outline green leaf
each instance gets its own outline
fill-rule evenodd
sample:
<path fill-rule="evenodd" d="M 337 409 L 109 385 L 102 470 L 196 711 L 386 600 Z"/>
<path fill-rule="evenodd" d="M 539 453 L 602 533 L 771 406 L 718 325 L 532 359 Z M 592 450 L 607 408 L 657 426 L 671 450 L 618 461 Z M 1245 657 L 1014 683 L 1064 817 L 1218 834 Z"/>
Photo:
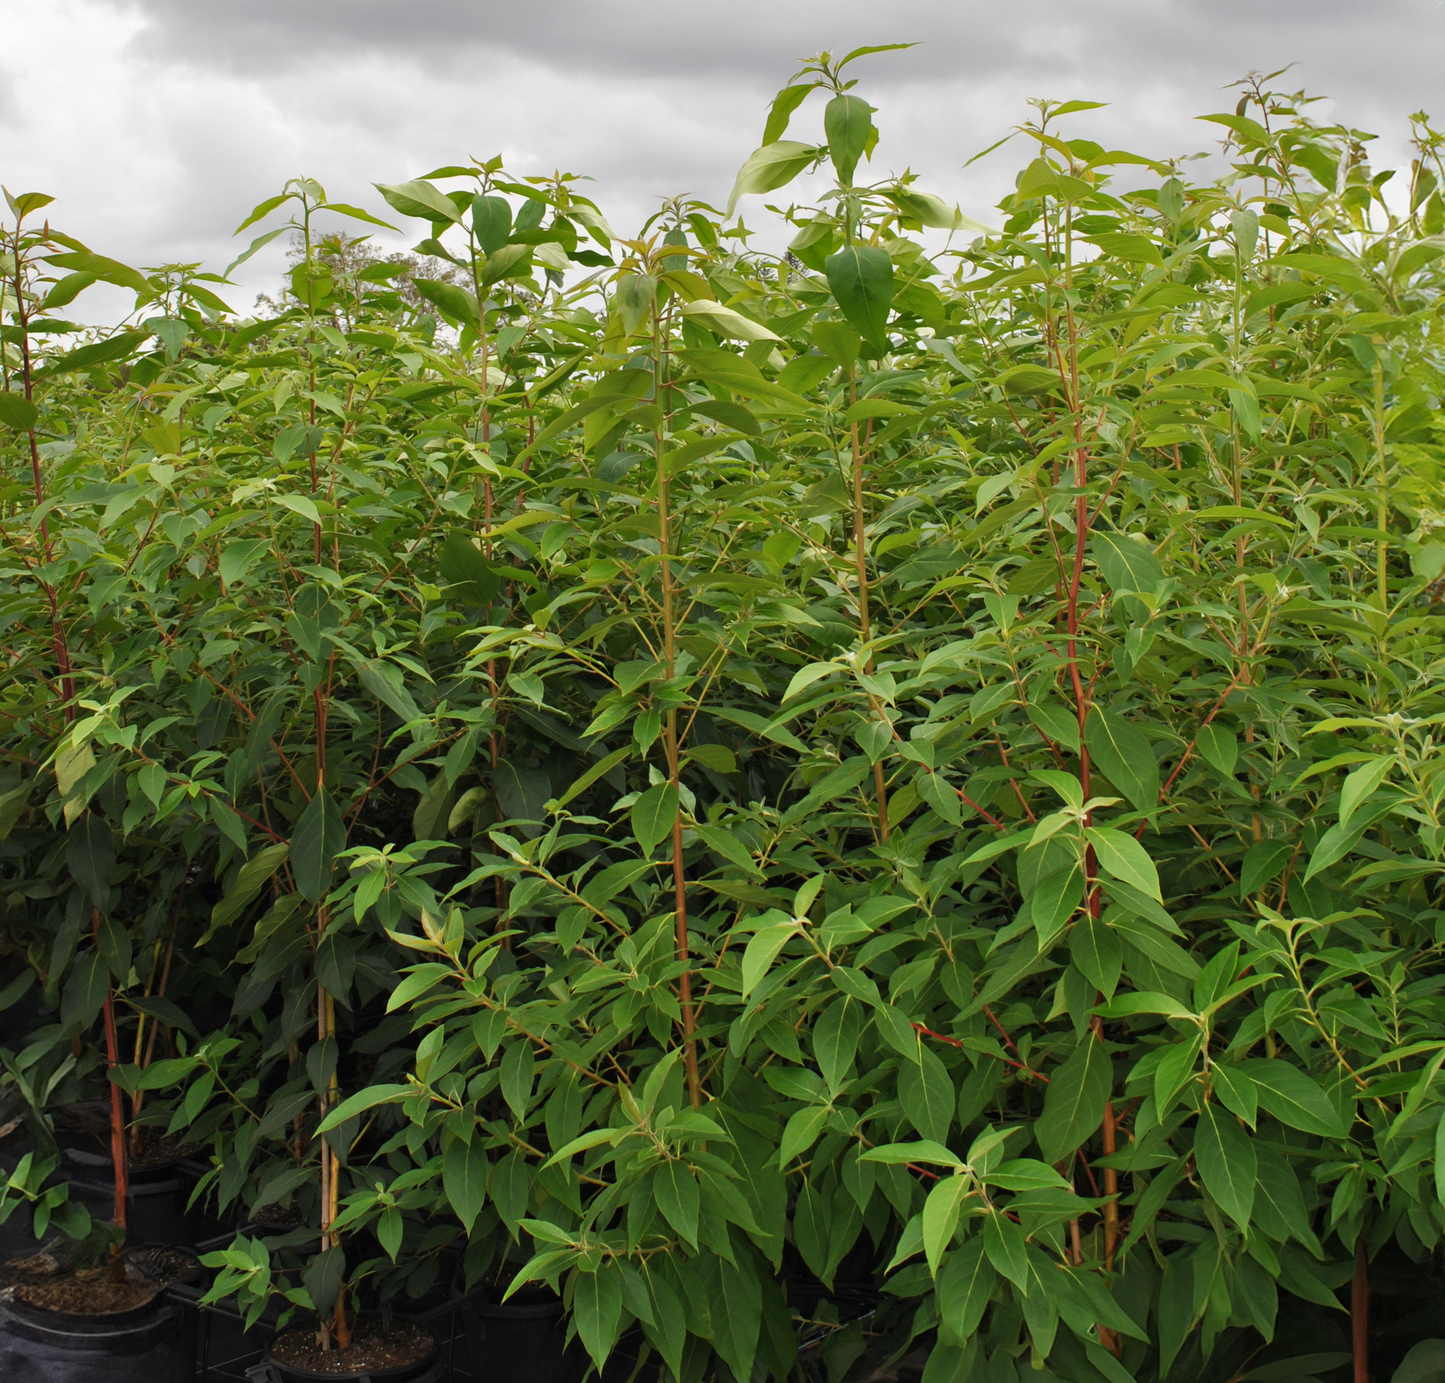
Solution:
<path fill-rule="evenodd" d="M 1334 1104 L 1320 1087 L 1307 1073 L 1283 1060 L 1257 1058 L 1243 1062 L 1239 1069 L 1256 1084 L 1260 1106 L 1283 1123 L 1300 1131 L 1333 1138 L 1348 1136 L 1349 1129 Z"/>
<path fill-rule="evenodd" d="M 1094 848 L 1099 864 L 1110 875 L 1158 901 L 1162 900 L 1157 870 L 1147 851 L 1134 837 L 1124 832 L 1105 827 L 1088 827 L 1084 833 Z"/>
<path fill-rule="evenodd" d="M 270 538 L 259 538 L 229 543 L 222 549 L 218 566 L 222 581 L 229 585 L 243 578 L 258 558 L 272 546 Z"/>
<path fill-rule="evenodd" d="M 399 669 L 390 664 L 377 662 L 364 665 L 358 672 L 358 679 L 366 690 L 396 713 L 405 722 L 412 722 L 422 718 L 422 713 L 406 688 L 403 675 Z"/>
<path fill-rule="evenodd" d="M 847 246 L 826 259 L 824 268 L 829 287 L 844 316 L 870 347 L 875 357 L 882 356 L 887 350 L 886 332 L 888 318 L 894 292 L 894 266 L 887 252 L 877 246 Z"/>
<path fill-rule="evenodd" d="M 741 968 L 742 996 L 745 1000 L 761 980 L 785 945 L 799 933 L 798 923 L 791 921 L 760 927 L 749 941 L 745 950 Z"/>
<path fill-rule="evenodd" d="M 1077 1046 L 1065 1063 L 1052 1073 L 1045 1097 L 1044 1110 L 1034 1126 L 1034 1133 L 1045 1161 L 1051 1164 L 1060 1163 L 1089 1138 L 1102 1122 L 1106 1103 L 1112 1089 L 1112 1071 L 1109 1058 L 1098 1038 L 1091 1031 Z"/>
<path fill-rule="evenodd" d="M 346 847 L 346 828 L 339 809 L 329 791 L 318 787 L 297 821 L 290 844 L 290 861 L 298 892 L 310 903 L 320 901 L 330 887 L 336 855 Z"/>
<path fill-rule="evenodd" d="M 840 183 L 844 186 L 851 186 L 854 172 L 867 147 L 873 128 L 870 105 L 860 97 L 840 93 L 829 101 L 825 109 L 824 126 L 830 155 Z"/>
<path fill-rule="evenodd" d="M 762 1316 L 762 1293 L 757 1273 L 748 1265 L 736 1265 L 723 1259 L 718 1261 L 719 1287 L 713 1318 L 716 1327 L 712 1342 L 718 1353 L 728 1365 L 735 1380 L 752 1378 Z"/>
<path fill-rule="evenodd" d="M 1347 829 L 1356 810 L 1368 799 L 1387 777 L 1394 762 L 1393 757 L 1383 757 L 1361 765 L 1347 776 L 1342 786 L 1339 807 L 1339 827 L 1342 832 Z"/>
<path fill-rule="evenodd" d="M 1196 1130 L 1195 1157 L 1204 1186 L 1219 1205 L 1242 1230 L 1248 1230 L 1255 1192 L 1257 1166 L 1253 1140 L 1240 1126 L 1235 1116 L 1213 1103 L 1206 1103 L 1201 1110 Z"/>
<path fill-rule="evenodd" d="M 1106 777 L 1140 811 L 1151 811 L 1157 806 L 1160 788 L 1158 765 L 1149 741 L 1135 724 L 1096 704 L 1090 711 L 1085 724 L 1085 743 L 1092 758 Z"/>
<path fill-rule="evenodd" d="M 640 850 L 649 857 L 660 842 L 672 834 L 679 813 L 679 795 L 677 787 L 668 781 L 649 789 L 638 798 L 631 808 L 630 819 Z"/>
<path fill-rule="evenodd" d="M 681 314 L 685 320 L 696 321 L 715 335 L 730 339 L 749 341 L 769 340 L 778 342 L 782 339 L 767 327 L 722 304 L 706 300 L 698 300 L 682 305 Z"/>
<path fill-rule="evenodd" d="M 482 194 L 475 197 L 471 205 L 471 222 L 473 233 L 483 253 L 489 256 L 493 255 L 507 243 L 512 231 L 512 213 L 510 205 L 505 198 L 495 195 Z"/>
<path fill-rule="evenodd" d="M 460 224 L 462 213 L 451 199 L 430 183 L 419 179 L 396 185 L 374 184 L 390 206 L 403 215 L 434 222 L 444 220 Z"/>
<path fill-rule="evenodd" d="M 104 340 L 84 345 L 60 356 L 47 358 L 37 375 L 50 378 L 62 373 L 89 368 L 129 358 L 150 335 L 148 331 L 126 331 Z"/>
<path fill-rule="evenodd" d="M 287 859 L 291 848 L 289 842 L 279 842 L 263 849 L 241 866 L 231 889 L 212 909 L 209 927 L 197 945 L 202 948 L 217 930 L 235 921 Z"/>
<path fill-rule="evenodd" d="M 816 89 L 818 84 L 814 83 L 788 85 L 778 92 L 770 106 L 761 142 L 762 146 L 770 145 L 779 140 L 786 131 L 792 114 L 812 90 Z"/>
<path fill-rule="evenodd" d="M 881 1145 L 870 1149 L 860 1155 L 860 1160 L 898 1165 L 921 1163 L 961 1168 L 963 1164 L 959 1157 L 941 1144 L 930 1140 L 923 1140 L 915 1142 Z"/>
<path fill-rule="evenodd" d="M 466 1231 L 470 1233 L 477 1216 L 485 1204 L 488 1178 L 491 1168 L 484 1141 L 479 1137 L 468 1143 L 457 1137 L 450 1143 L 443 1156 L 443 1188 L 447 1198 Z"/>
<path fill-rule="evenodd" d="M 87 895 L 90 905 L 104 912 L 108 907 L 110 888 L 110 875 L 115 863 L 114 843 L 110 823 L 92 811 L 87 811 L 71 828 L 66 841 L 66 861 L 71 876 Z"/>
<path fill-rule="evenodd" d="M 317 1128 L 317 1134 L 326 1133 L 371 1108 L 384 1103 L 393 1103 L 414 1093 L 411 1086 L 397 1084 L 383 1084 L 369 1087 L 347 1098 L 328 1112 Z"/>
<path fill-rule="evenodd" d="M 789 1119 L 780 1142 L 777 1163 L 779 1168 L 786 1169 L 792 1160 L 808 1150 L 819 1137 L 828 1118 L 829 1110 L 826 1106 L 810 1106 L 796 1111 Z"/>
<path fill-rule="evenodd" d="M 1023 1232 L 1019 1225 L 996 1208 L 986 1215 L 981 1235 L 984 1251 L 993 1267 L 1022 1291 L 1026 1290 L 1029 1276 L 1027 1250 Z"/>
<path fill-rule="evenodd" d="M 1228 729 L 1216 723 L 1201 728 L 1196 737 L 1196 745 L 1203 758 L 1225 778 L 1232 778 L 1236 769 L 1238 754 L 1238 738 Z"/>
<path fill-rule="evenodd" d="M 690 1167 L 678 1160 L 668 1160 L 656 1168 L 652 1180 L 653 1194 L 659 1209 L 668 1222 L 690 1247 L 696 1250 L 700 1201 L 699 1187 Z"/>
<path fill-rule="evenodd" d="M 620 1273 L 610 1260 L 605 1260 L 593 1271 L 579 1270 L 574 1277 L 572 1319 L 585 1348 L 600 1372 L 615 1344 L 620 1328 L 622 1308 L 622 1295 Z"/>
<path fill-rule="evenodd" d="M 508 758 L 499 762 L 492 778 L 498 803 L 507 821 L 528 823 L 521 833 L 531 838 L 540 833 L 546 818 L 546 804 L 551 796 L 551 786 L 547 774 L 541 769 L 519 764 Z"/>
<path fill-rule="evenodd" d="M 27 432 L 34 428 L 38 417 L 38 408 L 21 394 L 13 392 L 0 392 L 0 425 L 22 432 Z"/>
<path fill-rule="evenodd" d="M 420 296 L 437 308 L 446 319 L 455 325 L 478 328 L 480 320 L 477 299 L 473 294 L 456 285 L 430 279 L 416 278 L 413 282 Z"/>
<path fill-rule="evenodd" d="M 1115 930 L 1086 912 L 1075 922 L 1070 934 L 1070 952 L 1073 962 L 1094 987 L 1103 993 L 1106 1000 L 1112 998 L 1120 976 L 1122 964 L 1122 946 Z"/>
<path fill-rule="evenodd" d="M 783 140 L 775 140 L 765 144 L 750 155 L 739 170 L 724 214 L 730 218 L 741 196 L 772 191 L 785 185 L 815 162 L 824 151 L 814 146 Z"/>
<path fill-rule="evenodd" d="M 101 1010 L 108 988 L 108 972 L 99 954 L 93 951 L 80 956 L 66 981 L 61 999 L 60 1020 L 62 1027 L 68 1030 L 76 1028 L 83 1032 L 89 1027 Z"/>
<path fill-rule="evenodd" d="M 520 1037 L 505 1048 L 500 1069 L 500 1088 L 505 1102 L 519 1123 L 525 1121 L 535 1079 L 536 1058 L 530 1040 Z"/>
<path fill-rule="evenodd" d="M 481 607 L 489 605 L 500 590 L 501 578 L 475 544 L 469 530 L 453 528 L 448 533 L 442 546 L 438 562 L 439 574 L 454 596 L 464 604 Z"/>
<path fill-rule="evenodd" d="M 977 1330 L 998 1281 L 998 1276 L 986 1254 L 982 1235 L 974 1235 L 958 1250 L 947 1254 L 937 1278 L 937 1300 L 942 1322 L 940 1334 L 947 1332 L 955 1343 L 960 1345 L 971 1339 Z"/>
<path fill-rule="evenodd" d="M 928 1194 L 922 1213 L 922 1230 L 925 1255 L 931 1272 L 936 1273 L 943 1255 L 954 1235 L 964 1200 L 969 1193 L 970 1180 L 960 1174 L 939 1180 Z"/>
<path fill-rule="evenodd" d="M 1252 843 L 1246 852 L 1240 869 L 1239 890 L 1241 898 L 1250 896 L 1272 880 L 1282 871 L 1296 848 L 1287 840 L 1271 840 L 1267 839 Z"/>
<path fill-rule="evenodd" d="M 814 1054 L 830 1095 L 836 1095 L 852 1068 L 861 1032 L 861 1022 L 858 1002 L 847 996 L 841 996 L 823 1010 L 813 1025 L 812 1038 Z"/>
<path fill-rule="evenodd" d="M 898 1071 L 898 1092 L 905 1116 L 924 1139 L 941 1144 L 946 1140 L 957 1102 L 956 1092 L 944 1063 L 926 1044 L 917 1049 L 918 1061 L 904 1063 Z"/>
<path fill-rule="evenodd" d="M 1147 543 L 1126 535 L 1095 530 L 1090 537 L 1090 552 L 1109 586 L 1115 593 L 1126 592 L 1150 593 L 1163 578 L 1162 565 Z"/>

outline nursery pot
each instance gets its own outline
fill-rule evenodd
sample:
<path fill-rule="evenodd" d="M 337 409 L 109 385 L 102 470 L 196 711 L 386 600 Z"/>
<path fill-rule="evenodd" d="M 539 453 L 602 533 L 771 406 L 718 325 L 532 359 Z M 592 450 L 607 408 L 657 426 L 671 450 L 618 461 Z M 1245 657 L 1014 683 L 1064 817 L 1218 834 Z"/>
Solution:
<path fill-rule="evenodd" d="M 318 1380 L 328 1383 L 390 1383 L 440 1383 L 447 1373 L 447 1367 L 435 1338 L 430 1351 L 421 1359 L 412 1363 L 393 1367 L 340 1373 L 313 1371 L 277 1358 L 274 1353 L 274 1341 L 267 1347 L 263 1362 L 247 1370 L 246 1376 L 253 1383 L 311 1383 Z"/>
<path fill-rule="evenodd" d="M 463 1321 L 473 1377 L 494 1376 L 510 1383 L 578 1383 L 587 1368 L 587 1356 L 576 1346 L 566 1349 L 562 1300 L 553 1294 L 523 1289 L 506 1302 L 486 1301 L 466 1313 Z"/>
<path fill-rule="evenodd" d="M 126 1244 L 144 1246 L 166 1244 L 191 1245 L 197 1237 L 186 1209 L 193 1183 L 179 1173 L 178 1164 L 133 1172 L 128 1179 Z M 72 1197 L 85 1205 L 95 1218 L 111 1219 L 114 1203 L 113 1163 L 109 1156 L 75 1148 L 67 1148 L 62 1171 L 70 1185 Z"/>
<path fill-rule="evenodd" d="M 182 1330 L 179 1312 L 160 1295 L 142 1307 L 111 1314 L 82 1314 L 41 1309 L 13 1300 L 9 1291 L 0 1295 L 0 1377 L 7 1383 L 190 1383 L 195 1373 L 193 1340 Z"/>

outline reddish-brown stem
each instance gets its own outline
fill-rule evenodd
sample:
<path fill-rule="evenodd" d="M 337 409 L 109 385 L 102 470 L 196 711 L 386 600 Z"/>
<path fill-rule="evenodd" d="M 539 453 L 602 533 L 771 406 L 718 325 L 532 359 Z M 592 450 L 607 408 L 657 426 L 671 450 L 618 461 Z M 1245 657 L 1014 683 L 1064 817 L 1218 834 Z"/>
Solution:
<path fill-rule="evenodd" d="M 111 1078 L 111 1148 L 113 1161 L 114 1191 L 113 1223 L 118 1230 L 125 1231 L 128 1193 L 127 1161 L 125 1142 L 125 1123 L 121 1086 L 113 1081 L 120 1063 L 112 987 L 108 981 L 103 1009 L 108 1074 Z M 101 922 L 100 910 L 93 909 L 93 932 L 98 947 Z"/>
<path fill-rule="evenodd" d="M 1362 1230 L 1357 1239 L 1351 1298 L 1351 1316 L 1353 1367 L 1353 1383 L 1369 1383 L 1369 1290 L 1367 1253 L 1364 1234 Z"/>

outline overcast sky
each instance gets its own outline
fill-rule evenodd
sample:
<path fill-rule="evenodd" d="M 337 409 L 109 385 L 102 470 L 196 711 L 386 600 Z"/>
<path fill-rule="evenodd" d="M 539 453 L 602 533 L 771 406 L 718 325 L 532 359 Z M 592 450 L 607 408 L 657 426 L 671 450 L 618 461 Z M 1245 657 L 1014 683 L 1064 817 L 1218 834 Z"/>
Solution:
<path fill-rule="evenodd" d="M 860 60 L 855 69 L 883 132 L 874 173 L 914 168 L 922 182 L 982 221 L 1010 184 L 1025 147 L 1013 144 L 966 170 L 960 165 L 1029 115 L 1029 96 L 1106 100 L 1109 109 L 1074 118 L 1073 132 L 1160 157 L 1211 149 L 1219 131 L 1192 118 L 1234 107 L 1227 85 L 1247 72 L 1296 65 L 1277 85 L 1330 97 L 1317 112 L 1378 134 L 1376 165 L 1406 161 L 1407 114 L 1422 108 L 1445 119 L 1445 0 L 711 0 L 193 0 L 0 0 L 0 180 L 13 191 L 45 190 L 58 198 L 52 221 L 101 251 L 138 265 L 197 260 L 219 270 L 237 253 L 230 234 L 252 206 L 298 173 L 318 178 L 333 198 L 387 211 L 370 183 L 402 181 L 443 163 L 501 152 L 515 174 L 565 169 L 595 177 L 591 191 L 619 232 L 632 232 L 665 195 L 685 192 L 723 203 L 739 163 L 758 143 L 768 102 L 803 57 L 821 49 L 917 39 L 919 47 Z M 277 247 L 242 268 L 228 300 L 245 312 L 259 290 L 274 290 L 283 256 Z M 795 117 L 797 138 L 820 137 L 821 103 Z M 99 289 L 77 303 L 76 316 L 102 316 Z M 750 224 L 768 219 L 755 198 L 741 207 Z"/>

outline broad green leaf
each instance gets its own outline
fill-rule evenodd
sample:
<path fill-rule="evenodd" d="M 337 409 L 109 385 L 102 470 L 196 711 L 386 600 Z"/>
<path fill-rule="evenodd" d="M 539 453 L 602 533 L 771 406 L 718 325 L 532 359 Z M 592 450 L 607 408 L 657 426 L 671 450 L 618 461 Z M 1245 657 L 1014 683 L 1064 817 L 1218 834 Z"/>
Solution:
<path fill-rule="evenodd" d="M 580 1268 L 574 1276 L 572 1319 L 584 1346 L 600 1373 L 616 1342 L 620 1327 L 623 1302 L 619 1268 L 610 1259 L 606 1259 L 591 1272 Z"/>
<path fill-rule="evenodd" d="M 630 816 L 633 832 L 644 855 L 650 856 L 661 841 L 672 834 L 679 812 L 679 790 L 670 782 L 657 785 L 643 793 L 632 806 Z"/>
<path fill-rule="evenodd" d="M 1196 745 L 1203 758 L 1224 778 L 1232 778 L 1235 772 L 1238 758 L 1238 741 L 1234 733 L 1217 723 L 1201 727 L 1196 737 Z"/>
<path fill-rule="evenodd" d="M 38 417 L 38 410 L 35 404 L 17 392 L 0 392 L 0 424 L 13 430 L 23 432 L 34 428 Z"/>
<path fill-rule="evenodd" d="M 799 934 L 799 927 L 795 922 L 789 921 L 769 925 L 761 928 L 751 937 L 745 950 L 742 963 L 742 996 L 745 1000 L 757 986 L 785 945 L 795 936 Z"/>
<path fill-rule="evenodd" d="M 780 341 L 779 337 L 765 326 L 722 304 L 703 300 L 683 304 L 680 315 L 686 320 L 696 321 L 716 335 L 726 338 L 747 341 L 771 340 Z"/>
<path fill-rule="evenodd" d="M 1259 1103 L 1268 1112 L 1292 1128 L 1326 1137 L 1338 1138 L 1348 1136 L 1348 1126 L 1342 1123 L 1338 1109 L 1316 1082 L 1303 1070 L 1281 1059 L 1256 1058 L 1241 1063 L 1240 1070 L 1257 1086 Z"/>
<path fill-rule="evenodd" d="M 327 789 L 318 787 L 296 823 L 290 845 L 290 862 L 298 891 L 309 903 L 320 901 L 330 887 L 336 855 L 346 847 L 346 828 L 338 807 Z"/>
<path fill-rule="evenodd" d="M 1195 1135 L 1195 1157 L 1204 1186 L 1219 1205 L 1242 1230 L 1248 1230 L 1255 1193 L 1257 1166 L 1253 1140 L 1240 1126 L 1235 1116 L 1214 1103 L 1206 1103 L 1201 1110 Z"/>
<path fill-rule="evenodd" d="M 841 94 L 832 98 L 825 107 L 824 126 L 830 154 L 839 182 L 844 186 L 851 186 L 855 169 L 866 151 L 873 128 L 870 105 L 859 96 Z"/>
<path fill-rule="evenodd" d="M 451 199 L 430 183 L 419 179 L 396 185 L 373 184 L 391 206 L 403 215 L 434 222 L 443 221 L 458 223 L 462 220 L 462 213 Z"/>
<path fill-rule="evenodd" d="M 695 1247 L 697 1242 L 700 1195 L 697 1181 L 689 1167 L 680 1160 L 668 1160 L 658 1166 L 653 1175 L 652 1188 L 658 1207 L 667 1221 L 689 1245 Z"/>
<path fill-rule="evenodd" d="M 1088 827 L 1085 835 L 1094 848 L 1099 864 L 1110 875 L 1156 900 L 1162 901 L 1157 870 L 1147 851 L 1134 837 L 1124 832 L 1105 827 Z"/>
<path fill-rule="evenodd" d="M 355 1116 L 383 1103 L 392 1103 L 413 1093 L 413 1088 L 407 1085 L 383 1084 L 366 1088 L 347 1098 L 330 1110 L 317 1127 L 318 1134 L 327 1132 L 338 1127 Z"/>
<path fill-rule="evenodd" d="M 477 242 L 484 254 L 490 256 L 507 243 L 512 231 L 512 211 L 509 203 L 501 196 L 484 194 L 474 197 L 471 206 L 471 226 Z"/>
<path fill-rule="evenodd" d="M 817 89 L 817 82 L 790 84 L 778 92 L 769 108 L 769 112 L 761 142 L 761 146 L 767 146 L 779 140 L 786 131 L 792 114 L 812 90 Z"/>
<path fill-rule="evenodd" d="M 468 1233 L 485 1203 L 487 1183 L 491 1168 L 484 1141 L 478 1137 L 469 1143 L 454 1138 L 443 1154 L 443 1188 L 452 1208 Z"/>
<path fill-rule="evenodd" d="M 1128 535 L 1095 530 L 1090 536 L 1090 553 L 1113 592 L 1151 592 L 1163 578 L 1163 567 L 1147 543 Z"/>
<path fill-rule="evenodd" d="M 778 139 L 766 143 L 750 155 L 739 170 L 724 214 L 730 218 L 741 196 L 772 191 L 785 185 L 817 161 L 825 151 L 814 146 Z"/>
<path fill-rule="evenodd" d="M 813 1026 L 812 1040 L 815 1057 L 830 1095 L 836 1095 L 851 1070 L 857 1050 L 861 1030 L 860 1005 L 849 996 L 841 996 L 823 1009 Z"/>
<path fill-rule="evenodd" d="M 941 1317 L 940 1336 L 947 1334 L 956 1345 L 962 1345 L 974 1336 L 998 1282 L 998 1275 L 986 1254 L 982 1236 L 976 1233 L 959 1249 L 947 1255 L 937 1276 L 937 1300 Z"/>
<path fill-rule="evenodd" d="M 969 1193 L 969 1179 L 961 1174 L 939 1180 L 928 1194 L 922 1213 L 922 1227 L 925 1255 L 931 1272 L 936 1274 L 943 1255 L 952 1239 L 957 1226 L 963 1202 Z"/>
<path fill-rule="evenodd" d="M 289 842 L 279 842 L 263 849 L 241 866 L 231 890 L 212 907 L 209 927 L 197 946 L 204 946 L 215 931 L 235 921 L 260 892 L 262 888 L 288 858 L 291 847 Z"/>
<path fill-rule="evenodd" d="M 1378 788 L 1388 775 L 1394 763 L 1393 757 L 1384 757 L 1361 765 L 1347 776 L 1341 788 L 1339 808 L 1339 827 L 1342 832 L 1348 829 L 1350 821 L 1357 809 Z"/>
<path fill-rule="evenodd" d="M 851 245 L 828 257 L 824 266 L 829 288 L 845 318 L 856 329 L 875 357 L 883 355 L 887 348 L 886 329 L 894 292 L 894 266 L 887 252 L 879 247 Z"/>
<path fill-rule="evenodd" d="M 956 1092 L 943 1062 L 926 1044 L 917 1049 L 918 1061 L 904 1063 L 899 1067 L 898 1090 L 905 1116 L 923 1139 L 938 1143 L 945 1143 L 957 1103 Z"/>
<path fill-rule="evenodd" d="M 880 1162 L 894 1164 L 920 1163 L 958 1167 L 964 1165 L 957 1156 L 941 1144 L 928 1140 L 922 1140 L 916 1142 L 881 1145 L 870 1149 L 860 1155 L 860 1161 Z"/>
<path fill-rule="evenodd" d="M 1051 1074 L 1042 1114 L 1034 1124 L 1034 1133 L 1046 1162 L 1053 1164 L 1064 1160 L 1092 1135 L 1101 1123 L 1112 1086 L 1112 1070 L 1109 1058 L 1098 1038 L 1090 1032 L 1077 1046 L 1066 1062 Z"/>
<path fill-rule="evenodd" d="M 1085 724 L 1085 743 L 1093 760 L 1108 779 L 1139 811 L 1152 811 L 1158 804 L 1160 783 L 1158 766 L 1150 743 L 1134 723 L 1096 704 L 1090 711 Z"/>
<path fill-rule="evenodd" d="M 985 1216 L 981 1235 L 984 1251 L 994 1269 L 1009 1280 L 1022 1292 L 1027 1288 L 1029 1273 L 1025 1239 L 1021 1227 L 1000 1210 L 993 1209 Z"/>
<path fill-rule="evenodd" d="M 66 839 L 66 861 L 71 876 L 83 889 L 92 907 L 105 912 L 109 904 L 110 876 L 115 864 L 115 853 L 111 825 L 94 811 L 87 811 L 71 828 Z"/>

